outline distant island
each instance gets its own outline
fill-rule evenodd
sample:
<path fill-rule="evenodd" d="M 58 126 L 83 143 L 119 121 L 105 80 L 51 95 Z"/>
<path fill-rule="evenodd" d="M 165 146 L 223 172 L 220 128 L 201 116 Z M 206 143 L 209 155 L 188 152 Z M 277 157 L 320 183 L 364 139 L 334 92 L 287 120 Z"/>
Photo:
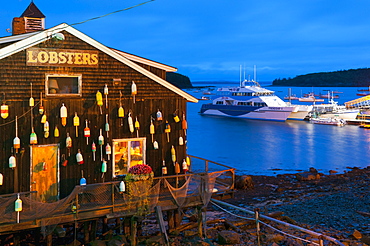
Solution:
<path fill-rule="evenodd" d="M 340 70 L 342 71 L 326 72 L 312 73 L 304 75 L 300 75 L 293 78 L 289 78 L 277 79 L 273 80 L 273 86 L 290 86 L 309 87 L 313 86 L 318 87 L 366 87 L 370 86 L 370 68 L 359 68 L 361 69 Z"/>
<path fill-rule="evenodd" d="M 193 86 L 189 78 L 189 77 L 186 76 L 181 74 L 172 72 L 168 72 L 166 75 L 166 79 L 167 81 L 181 89 L 193 88 Z"/>

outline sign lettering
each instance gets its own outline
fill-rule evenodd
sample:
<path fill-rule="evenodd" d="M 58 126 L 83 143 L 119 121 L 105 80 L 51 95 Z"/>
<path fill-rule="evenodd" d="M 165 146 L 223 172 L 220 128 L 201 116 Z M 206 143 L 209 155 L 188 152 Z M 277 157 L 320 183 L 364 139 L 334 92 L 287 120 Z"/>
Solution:
<path fill-rule="evenodd" d="M 27 66 L 62 66 L 85 67 L 97 67 L 99 62 L 98 51 L 86 50 L 81 50 L 51 49 L 29 48 L 27 51 L 27 58 L 26 62 Z"/>

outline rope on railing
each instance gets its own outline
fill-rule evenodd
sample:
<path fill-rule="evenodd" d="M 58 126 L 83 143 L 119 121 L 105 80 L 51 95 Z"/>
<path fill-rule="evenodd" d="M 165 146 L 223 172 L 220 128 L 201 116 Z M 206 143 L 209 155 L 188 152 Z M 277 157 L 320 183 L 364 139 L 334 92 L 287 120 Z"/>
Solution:
<path fill-rule="evenodd" d="M 320 245 L 316 243 L 305 239 L 301 238 L 298 237 L 282 231 L 268 224 L 261 221 L 257 221 L 260 223 L 280 233 L 293 238 L 306 242 L 311 243 L 315 245 Z M 254 218 L 250 218 L 238 215 L 231 212 L 223 208 L 215 203 L 211 201 L 212 204 L 223 211 L 235 217 L 247 220 L 252 220 L 252 221 L 256 220 Z"/>
<path fill-rule="evenodd" d="M 264 215 L 259 215 L 259 217 L 278 223 L 289 227 L 306 233 L 316 237 L 320 239 L 320 240 L 325 239 L 332 242 L 336 244 L 336 245 L 345 246 L 345 245 L 336 239 L 326 235 L 309 230 L 298 226 L 293 225 L 289 223 L 278 220 Z M 255 212 L 244 209 L 231 204 L 214 199 L 210 199 L 212 203 L 216 203 L 233 208 L 243 212 L 255 215 Z"/>

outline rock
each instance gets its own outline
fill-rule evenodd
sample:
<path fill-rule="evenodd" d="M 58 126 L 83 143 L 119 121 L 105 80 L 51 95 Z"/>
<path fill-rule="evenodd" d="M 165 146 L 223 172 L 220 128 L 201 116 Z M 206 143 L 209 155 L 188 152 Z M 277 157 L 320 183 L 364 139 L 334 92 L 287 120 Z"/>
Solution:
<path fill-rule="evenodd" d="M 218 233 L 218 243 L 222 245 L 229 244 L 233 245 L 241 243 L 240 242 L 240 235 L 238 233 L 231 231 L 227 231 L 225 230 Z"/>
<path fill-rule="evenodd" d="M 318 172 L 315 168 L 311 167 L 309 168 L 309 172 L 317 174 Z"/>
<path fill-rule="evenodd" d="M 337 173 L 337 171 L 333 170 L 329 170 L 329 174 L 332 175 Z"/>
<path fill-rule="evenodd" d="M 362 237 L 361 231 L 360 233 L 359 231 L 355 229 L 352 235 L 355 239 L 361 239 Z"/>
<path fill-rule="evenodd" d="M 284 240 L 284 236 L 283 236 L 280 234 L 267 234 L 266 237 L 266 241 L 269 242 L 279 243 Z"/>
<path fill-rule="evenodd" d="M 247 175 L 243 175 L 241 176 L 237 176 L 235 182 L 235 187 L 238 189 L 253 189 L 254 187 L 253 180 L 252 182 L 252 177 Z"/>
<path fill-rule="evenodd" d="M 316 180 L 320 179 L 320 175 L 317 173 L 308 172 L 304 172 L 302 173 L 297 173 L 296 176 L 297 180 L 300 181 L 305 181 Z"/>

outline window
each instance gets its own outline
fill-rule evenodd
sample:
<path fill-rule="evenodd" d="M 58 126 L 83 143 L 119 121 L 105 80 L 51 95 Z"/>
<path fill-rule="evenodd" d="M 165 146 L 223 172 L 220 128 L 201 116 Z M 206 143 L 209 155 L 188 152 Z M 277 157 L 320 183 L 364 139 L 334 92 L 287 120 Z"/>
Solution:
<path fill-rule="evenodd" d="M 45 85 L 46 93 L 47 96 L 81 96 L 81 85 L 82 75 L 47 75 L 46 77 L 46 81 Z"/>
<path fill-rule="evenodd" d="M 127 174 L 129 168 L 136 165 L 141 164 L 146 164 L 146 159 L 145 155 L 146 151 L 146 138 L 131 138 L 129 139 L 119 139 L 113 140 L 113 175 L 114 177 L 122 175 Z"/>

